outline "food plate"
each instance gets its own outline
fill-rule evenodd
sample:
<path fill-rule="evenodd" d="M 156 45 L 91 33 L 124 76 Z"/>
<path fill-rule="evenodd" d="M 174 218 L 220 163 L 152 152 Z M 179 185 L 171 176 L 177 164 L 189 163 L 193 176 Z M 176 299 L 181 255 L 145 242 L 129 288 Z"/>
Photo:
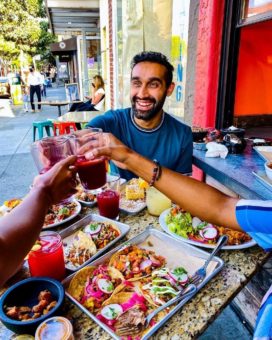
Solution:
<path fill-rule="evenodd" d="M 212 249 L 216 246 L 212 244 L 203 243 L 188 239 L 179 235 L 175 234 L 175 233 L 170 231 L 167 224 L 166 225 L 165 219 L 169 212 L 170 212 L 171 208 L 170 208 L 161 213 L 160 217 L 159 218 L 159 222 L 163 230 L 174 238 L 182 241 L 199 247 L 208 248 Z M 248 248 L 253 246 L 257 244 L 256 243 L 252 238 L 251 240 L 242 244 L 238 245 L 228 245 L 223 247 L 222 249 L 225 250 L 236 250 Z"/>
<path fill-rule="evenodd" d="M 165 266 L 169 268 L 183 267 L 187 267 L 188 275 L 193 275 L 197 269 L 203 265 L 205 260 L 209 257 L 208 253 L 191 245 L 187 244 L 153 228 L 147 228 L 144 232 L 135 237 L 94 261 L 80 271 L 71 275 L 62 282 L 66 291 L 66 296 L 102 328 L 110 334 L 113 339 L 122 339 L 114 331 L 103 322 L 102 311 L 98 313 L 96 311 L 92 312 L 80 303 L 76 297 L 82 302 L 80 290 L 78 292 L 78 286 L 85 287 L 85 281 L 89 276 L 88 286 L 91 279 L 91 286 L 87 289 L 95 294 L 92 285 L 98 276 L 93 276 L 94 266 L 107 269 L 111 265 L 115 266 L 115 261 L 118 257 L 123 260 L 121 252 L 134 245 L 143 249 L 148 252 L 155 252 L 158 256 L 162 255 L 166 261 Z M 153 334 L 171 317 L 222 269 L 224 263 L 219 257 L 214 257 L 207 269 L 207 275 L 203 281 L 198 285 L 194 295 L 186 298 L 181 301 L 165 313 L 161 315 L 155 324 L 151 323 L 149 328 L 144 330 L 137 338 L 142 340 L 147 339 Z M 108 301 L 104 301 L 102 307 L 111 303 L 116 304 L 116 299 L 121 290 L 118 288 L 122 289 L 127 286 L 129 291 L 131 286 L 135 286 L 139 280 L 131 279 L 131 281 L 126 280 L 121 282 L 117 289 L 115 284 L 112 288 Z M 136 293 L 141 294 L 142 299 L 149 301 L 145 294 L 141 289 L 141 283 L 140 288 Z M 116 271 L 107 271 L 113 280 L 113 273 L 116 277 Z M 127 309 L 133 308 L 126 303 L 127 299 L 124 299 Z M 94 305 L 92 304 L 87 307 L 95 309 Z M 123 293 L 125 294 L 129 295 L 131 293 Z M 151 308 L 149 304 L 148 310 Z"/>
<path fill-rule="evenodd" d="M 263 160 L 268 161 L 272 161 L 272 146 L 257 146 L 253 147 L 253 148 Z"/>
<path fill-rule="evenodd" d="M 55 227 L 65 223 L 71 220 L 77 216 L 80 212 L 81 210 L 81 206 L 79 202 L 76 202 L 78 201 L 74 199 L 71 203 L 66 204 L 62 204 L 58 205 L 59 207 L 59 209 L 61 209 L 65 207 L 69 207 L 69 205 L 73 204 L 73 206 L 72 213 L 65 218 L 62 219 L 62 220 L 46 225 L 44 225 L 42 229 L 47 229 Z M 48 214 L 45 216 L 48 217 Z"/>
<path fill-rule="evenodd" d="M 272 180 L 269 179 L 266 174 L 265 171 L 258 171 L 256 172 L 252 171 L 252 173 L 257 179 L 257 180 L 267 188 L 270 190 L 272 189 Z"/>
<path fill-rule="evenodd" d="M 144 198 L 134 199 L 127 199 L 126 196 L 126 186 L 136 183 L 135 181 L 139 179 L 133 178 L 125 184 L 123 184 L 121 188 L 120 207 L 120 211 L 124 212 L 128 214 L 133 215 L 138 213 L 147 207 L 146 202 L 145 195 Z"/>
<path fill-rule="evenodd" d="M 98 257 L 110 247 L 127 234 L 130 228 L 127 224 L 121 223 L 95 214 L 91 214 L 78 221 L 69 227 L 64 230 L 60 232 L 60 234 L 63 240 L 66 268 L 72 271 L 75 271 L 80 269 Z M 78 235 L 79 230 L 84 232 L 84 228 L 92 222 L 103 223 L 107 223 L 116 226 L 120 233 L 120 234 L 101 249 L 96 249 L 94 254 L 90 258 L 80 265 L 76 265 L 72 263 L 67 260 L 67 256 L 72 245 L 74 241 L 75 235 Z"/>

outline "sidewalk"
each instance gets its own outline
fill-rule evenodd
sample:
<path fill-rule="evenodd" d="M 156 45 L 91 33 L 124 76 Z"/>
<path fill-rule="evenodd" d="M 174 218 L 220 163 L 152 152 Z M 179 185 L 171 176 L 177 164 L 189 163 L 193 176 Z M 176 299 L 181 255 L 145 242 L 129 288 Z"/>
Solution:
<path fill-rule="evenodd" d="M 46 105 L 42 106 L 42 111 L 38 113 L 24 112 L 22 105 L 11 106 L 8 99 L 0 99 L 0 206 L 5 200 L 17 197 L 23 197 L 27 193 L 35 175 L 37 175 L 37 171 L 29 151 L 29 147 L 32 142 L 32 123 L 35 121 L 44 120 L 48 118 L 58 118 L 58 108 Z M 56 88 L 47 88 L 47 97 L 43 100 L 61 100 L 66 99 L 64 86 Z M 62 107 L 62 112 L 65 112 L 66 107 Z"/>

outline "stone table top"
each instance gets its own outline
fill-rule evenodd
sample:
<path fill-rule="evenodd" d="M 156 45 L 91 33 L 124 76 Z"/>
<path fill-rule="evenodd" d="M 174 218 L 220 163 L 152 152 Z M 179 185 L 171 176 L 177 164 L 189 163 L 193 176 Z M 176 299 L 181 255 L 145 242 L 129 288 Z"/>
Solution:
<path fill-rule="evenodd" d="M 267 259 L 269 254 L 264 252 L 260 247 L 254 245 L 254 247 L 242 250 L 221 251 L 218 256 L 224 260 L 225 265 L 220 273 L 201 289 L 199 293 L 170 319 L 152 338 L 161 340 L 174 339 L 190 339 L 195 338 L 201 334 L 235 296 L 246 284 L 258 269 Z M 104 340 L 112 338 L 108 334 L 66 298 L 64 308 L 64 315 L 72 321 L 75 339 L 99 339 Z M 128 224 L 131 228 L 126 238 L 122 242 L 144 231 L 146 227 L 150 225 L 161 230 L 157 217 L 149 215 L 146 209 L 136 215 L 120 214 L 120 222 Z M 13 283 L 29 276 L 26 267 L 19 272 L 7 283 L 4 289 L 0 290 L 0 294 Z M 15 335 L 10 331 L 0 322 L 0 339 L 11 339 Z M 96 208 L 91 209 L 83 208 L 81 217 L 89 212 L 96 213 Z M 68 223 L 62 227 L 68 226 Z"/>

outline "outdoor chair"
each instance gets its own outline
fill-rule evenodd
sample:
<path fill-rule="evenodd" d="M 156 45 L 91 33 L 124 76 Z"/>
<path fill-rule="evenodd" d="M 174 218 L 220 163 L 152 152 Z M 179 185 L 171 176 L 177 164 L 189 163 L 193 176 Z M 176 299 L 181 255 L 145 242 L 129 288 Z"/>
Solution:
<path fill-rule="evenodd" d="M 41 121 L 33 122 L 33 141 L 35 141 L 36 137 L 36 131 L 38 128 L 38 133 L 39 139 L 42 139 L 44 135 L 44 128 L 48 136 L 51 136 L 50 130 L 51 128 L 53 132 L 53 125 L 52 121 L 45 120 L 47 121 Z"/>
<path fill-rule="evenodd" d="M 76 123 L 74 122 L 55 122 L 53 123 L 54 133 L 55 137 L 57 134 L 61 135 L 65 134 L 69 134 L 71 129 L 73 129 L 75 131 L 77 130 Z"/>

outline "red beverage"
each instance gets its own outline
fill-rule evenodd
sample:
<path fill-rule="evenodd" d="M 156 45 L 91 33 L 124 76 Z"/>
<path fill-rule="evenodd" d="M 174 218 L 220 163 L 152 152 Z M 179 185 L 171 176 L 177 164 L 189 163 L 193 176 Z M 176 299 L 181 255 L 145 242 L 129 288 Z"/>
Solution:
<path fill-rule="evenodd" d="M 31 276 L 45 276 L 53 278 L 58 280 L 62 280 L 65 276 L 65 269 L 64 256 L 62 244 L 62 240 L 59 234 L 55 232 L 41 232 L 39 239 L 40 249 L 35 250 L 31 250 L 28 256 L 28 262 Z"/>
<path fill-rule="evenodd" d="M 85 156 L 79 156 L 76 163 L 78 173 L 81 181 L 81 183 L 84 188 L 84 189 L 89 190 L 96 189 L 102 187 L 106 182 L 106 163 L 105 158 L 99 158 L 91 160 L 86 160 Z"/>
<path fill-rule="evenodd" d="M 39 171 L 39 173 L 40 175 L 46 173 L 49 169 L 50 171 L 51 167 L 46 167 L 42 169 Z"/>
<path fill-rule="evenodd" d="M 109 189 L 107 190 L 100 192 L 102 193 L 97 194 L 97 202 L 99 210 L 100 215 L 103 216 L 114 219 L 118 216 L 119 212 L 119 205 L 120 197 L 119 193 L 113 190 Z"/>

